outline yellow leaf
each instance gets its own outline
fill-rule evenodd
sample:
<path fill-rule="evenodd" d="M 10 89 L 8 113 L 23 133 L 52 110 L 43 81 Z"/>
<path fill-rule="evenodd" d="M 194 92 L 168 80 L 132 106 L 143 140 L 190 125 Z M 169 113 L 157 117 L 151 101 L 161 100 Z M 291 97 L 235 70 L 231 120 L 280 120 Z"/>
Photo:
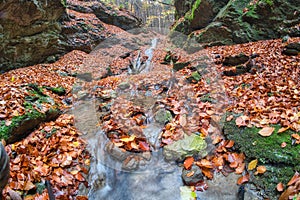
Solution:
<path fill-rule="evenodd" d="M 125 142 L 131 142 L 135 140 L 136 136 L 135 135 L 131 135 L 130 137 L 125 138 L 121 138 L 120 141 Z"/>
<path fill-rule="evenodd" d="M 265 127 L 258 132 L 260 135 L 265 137 L 268 136 L 272 135 L 273 131 L 274 133 L 275 128 L 271 127 Z"/>
<path fill-rule="evenodd" d="M 80 146 L 79 145 L 79 142 L 77 141 L 75 142 L 73 142 L 73 146 L 76 147 Z"/>
<path fill-rule="evenodd" d="M 248 170 L 252 170 L 256 168 L 258 161 L 257 159 L 253 160 L 248 164 Z"/>
<path fill-rule="evenodd" d="M 12 76 L 11 81 L 12 82 L 16 81 L 15 80 L 15 76 Z"/>

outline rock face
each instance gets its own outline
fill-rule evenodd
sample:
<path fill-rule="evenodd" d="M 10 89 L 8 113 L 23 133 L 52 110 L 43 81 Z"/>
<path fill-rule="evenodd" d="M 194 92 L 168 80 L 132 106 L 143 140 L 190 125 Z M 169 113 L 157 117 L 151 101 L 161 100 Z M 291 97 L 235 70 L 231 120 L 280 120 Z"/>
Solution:
<path fill-rule="evenodd" d="M 34 0 L 25 1 L 13 0 L 7 0 L 0 3 L 0 40 L 1 44 L 0 49 L 0 71 L 37 63 L 42 61 L 48 56 L 57 54 L 61 52 L 59 41 L 59 34 L 61 30 L 59 22 L 65 11 L 64 5 L 62 5 L 61 0 L 50 0 L 52 1 L 42 0 L 38 1 Z"/>
<path fill-rule="evenodd" d="M 111 6 L 106 6 L 102 3 L 99 1 L 95 0 L 93 1 L 85 1 L 87 2 L 81 1 L 83 2 L 70 1 L 68 4 L 68 8 L 75 11 L 83 13 L 93 13 L 103 22 L 109 24 L 114 25 L 121 28 L 125 30 L 127 30 L 139 27 L 141 24 L 141 20 L 125 10 L 118 9 L 110 7 Z"/>
<path fill-rule="evenodd" d="M 300 14 L 299 10 L 300 1 L 267 0 L 257 0 L 259 1 L 245 0 L 238 1 L 232 0 L 227 1 L 217 0 L 186 0 L 182 1 L 176 0 L 175 2 L 177 17 L 181 17 L 174 26 L 173 29 L 190 35 L 190 36 L 206 46 L 223 45 L 248 42 L 282 37 L 282 36 L 289 35 L 293 37 L 296 37 L 300 35 L 299 23 L 300 23 Z M 191 7 L 187 10 L 185 4 Z"/>
<path fill-rule="evenodd" d="M 30 0 L 26 1 L 14 0 L 7 0 L 0 3 L 0 73 L 12 69 L 39 63 L 46 61 L 50 62 L 54 61 L 64 54 L 73 50 L 81 50 L 88 53 L 106 37 L 109 35 L 103 22 L 117 26 L 125 30 L 136 28 L 141 25 L 141 21 L 126 11 L 106 6 L 99 1 L 75 1 L 69 0 L 65 1 L 59 0 Z"/>

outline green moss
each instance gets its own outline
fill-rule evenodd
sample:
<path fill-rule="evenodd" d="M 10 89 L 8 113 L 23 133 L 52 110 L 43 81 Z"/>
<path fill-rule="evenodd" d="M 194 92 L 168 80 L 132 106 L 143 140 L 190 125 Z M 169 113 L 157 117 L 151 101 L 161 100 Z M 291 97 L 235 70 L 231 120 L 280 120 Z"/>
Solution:
<path fill-rule="evenodd" d="M 66 94 L 66 91 L 64 87 L 61 86 L 57 87 L 47 87 L 45 88 L 51 91 L 56 94 L 60 95 L 61 96 Z"/>
<path fill-rule="evenodd" d="M 276 185 L 280 182 L 286 184 L 296 171 L 300 171 L 299 161 L 300 163 L 300 145 L 292 145 L 291 134 L 295 133 L 294 131 L 288 130 L 282 133 L 277 133 L 281 126 L 279 125 L 271 125 L 276 129 L 271 136 L 267 137 L 260 136 L 258 133 L 261 128 L 251 127 L 253 128 L 244 127 L 238 128 L 235 124 L 235 119 L 234 119 L 229 122 L 226 122 L 224 126 L 224 133 L 227 137 L 227 138 L 235 141 L 235 147 L 239 149 L 240 151 L 245 153 L 247 160 L 258 159 L 260 165 L 265 165 L 267 168 L 267 172 L 261 175 L 252 176 L 253 183 L 264 190 L 269 198 L 273 199 L 277 199 L 279 194 L 276 190 Z M 284 141 L 287 145 L 283 149 L 281 145 Z M 234 118 L 239 117 L 236 114 Z"/>
<path fill-rule="evenodd" d="M 20 126 L 23 122 L 28 120 L 41 118 L 45 118 L 45 114 L 41 113 L 32 107 L 32 105 L 27 102 L 26 101 L 24 105 L 25 107 L 25 114 L 20 116 L 15 116 L 13 117 L 9 126 L 6 126 L 4 120 L 0 121 L 0 139 L 2 139 L 7 140 L 11 135 L 16 127 Z"/>
<path fill-rule="evenodd" d="M 283 133 L 278 134 L 277 132 L 282 127 L 279 125 L 274 125 L 275 131 L 271 136 L 267 137 L 260 136 L 258 133 L 260 129 L 255 127 L 249 128 L 245 127 L 239 128 L 235 125 L 235 120 L 226 123 L 224 129 L 226 135 L 230 139 L 234 140 L 239 149 L 243 152 L 249 157 L 259 159 L 260 162 L 264 163 L 285 164 L 292 165 L 296 166 L 300 161 L 300 145 L 294 146 L 292 144 L 291 138 L 291 134 L 295 133 L 294 131 L 288 130 Z M 284 142 L 288 143 L 286 147 L 282 149 L 281 144 Z"/>
<path fill-rule="evenodd" d="M 194 18 L 195 11 L 198 9 L 201 3 L 201 0 L 196 0 L 193 5 L 190 11 L 185 15 L 185 19 L 190 20 L 188 21 L 192 21 Z"/>

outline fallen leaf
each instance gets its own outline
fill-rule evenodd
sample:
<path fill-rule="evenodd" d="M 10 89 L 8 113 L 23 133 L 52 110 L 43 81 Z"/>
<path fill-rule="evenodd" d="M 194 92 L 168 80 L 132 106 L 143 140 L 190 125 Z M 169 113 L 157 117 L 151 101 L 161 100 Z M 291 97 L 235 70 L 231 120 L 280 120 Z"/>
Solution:
<path fill-rule="evenodd" d="M 262 174 L 266 172 L 267 170 L 265 166 L 258 166 L 257 169 L 257 171 L 253 174 L 257 175 L 258 174 Z"/>
<path fill-rule="evenodd" d="M 253 160 L 248 164 L 248 170 L 252 170 L 256 168 L 258 161 L 257 159 Z"/>
<path fill-rule="evenodd" d="M 282 182 L 278 183 L 276 187 L 277 191 L 282 192 L 284 190 L 284 186 Z"/>
<path fill-rule="evenodd" d="M 249 117 L 247 116 L 241 116 L 237 118 L 236 117 L 236 121 L 235 119 L 236 124 L 238 127 L 247 126 L 249 122 Z"/>
<path fill-rule="evenodd" d="M 200 168 L 202 169 L 202 173 L 209 179 L 212 179 L 213 177 L 213 173 L 211 169 L 205 168 Z"/>
<path fill-rule="evenodd" d="M 296 171 L 294 175 L 288 183 L 287 186 L 288 186 L 292 185 L 300 179 L 300 174 L 297 172 Z"/>
<path fill-rule="evenodd" d="M 282 133 L 289 129 L 291 127 L 287 126 L 289 127 L 283 127 L 279 129 L 277 133 Z"/>
<path fill-rule="evenodd" d="M 194 158 L 192 157 L 187 157 L 184 162 L 184 168 L 188 170 L 189 169 L 190 169 L 194 162 Z"/>
<path fill-rule="evenodd" d="M 241 177 L 237 180 L 237 184 L 240 185 L 241 185 L 249 181 L 250 176 L 248 172 L 247 174 Z"/>
<path fill-rule="evenodd" d="M 283 148 L 287 146 L 287 143 L 286 142 L 282 142 L 281 145 L 282 149 Z"/>
<path fill-rule="evenodd" d="M 31 181 L 27 181 L 25 185 L 24 190 L 28 191 L 34 188 L 35 188 L 35 186 Z"/>
<path fill-rule="evenodd" d="M 274 133 L 275 128 L 273 127 L 265 127 L 258 132 L 261 136 L 262 136 L 266 137 L 272 135 L 273 131 Z"/>

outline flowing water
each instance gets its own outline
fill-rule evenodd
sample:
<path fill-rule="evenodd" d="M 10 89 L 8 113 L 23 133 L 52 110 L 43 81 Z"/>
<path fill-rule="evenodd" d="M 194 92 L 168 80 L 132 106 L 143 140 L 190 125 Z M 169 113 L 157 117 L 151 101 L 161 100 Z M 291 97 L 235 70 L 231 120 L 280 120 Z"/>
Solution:
<path fill-rule="evenodd" d="M 137 106 L 141 107 L 145 110 L 146 122 L 146 128 L 143 129 L 143 133 L 151 147 L 151 152 L 136 153 L 130 152 L 125 152 L 113 145 L 104 132 L 98 125 L 99 119 L 98 107 L 100 102 L 94 98 L 80 100 L 74 107 L 72 111 L 75 116 L 77 128 L 84 133 L 84 137 L 88 143 L 88 149 L 92 155 L 89 173 L 88 176 L 89 188 L 81 188 L 80 193 L 86 195 L 92 200 L 178 200 L 186 200 L 186 198 L 182 199 L 182 190 L 184 185 L 181 177 L 182 167 L 174 161 L 170 162 L 165 160 L 160 143 L 160 135 L 164 125 L 156 122 L 153 118 L 155 111 L 154 104 L 164 97 L 160 95 L 153 96 L 149 90 L 143 93 L 134 87 L 129 91 L 118 91 L 116 95 L 120 98 L 124 98 L 132 102 Z M 197 192 L 197 199 L 206 200 L 232 200 L 236 199 L 243 200 L 237 196 L 240 188 L 236 185 L 237 175 L 231 173 L 227 178 L 220 174 L 216 174 L 212 181 L 207 181 L 209 189 L 203 192 Z M 146 43 L 152 44 L 143 52 L 147 57 L 143 67 L 139 55 L 136 60 L 135 71 L 148 74 L 152 69 L 153 52 L 158 45 L 158 39 L 155 37 Z M 176 84 L 176 78 L 172 77 L 174 72 L 169 76 L 168 90 Z M 257 199 L 257 197 L 246 188 L 246 192 L 245 199 Z M 101 53 L 93 57 L 95 57 L 101 60 L 100 54 L 105 51 L 104 46 L 97 49 Z M 102 60 L 114 57 L 105 53 Z M 88 64 L 97 62 L 93 60 L 86 63 Z M 115 98 L 114 103 L 118 104 L 118 98 Z M 189 105 L 185 105 L 188 111 Z M 129 78 L 132 73 L 128 73 Z M 127 45 L 130 43 L 125 41 Z"/>

